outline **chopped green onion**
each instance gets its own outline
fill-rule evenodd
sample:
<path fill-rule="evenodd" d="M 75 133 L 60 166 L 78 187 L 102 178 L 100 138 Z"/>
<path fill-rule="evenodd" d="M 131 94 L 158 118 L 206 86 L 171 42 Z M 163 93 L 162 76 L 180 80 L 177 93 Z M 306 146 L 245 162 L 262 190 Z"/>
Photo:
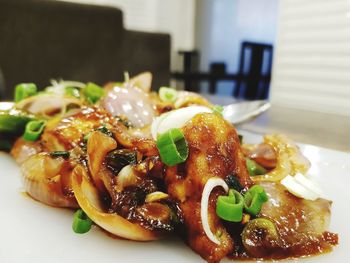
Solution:
<path fill-rule="evenodd" d="M 246 158 L 246 163 L 248 171 L 251 176 L 260 175 L 266 174 L 267 173 L 266 169 L 261 166 L 254 161 L 248 158 Z"/>
<path fill-rule="evenodd" d="M 33 120 L 33 116 L 20 111 L 19 110 L 11 109 L 12 110 L 4 111 L 0 111 L 0 133 L 4 133 L 19 134 L 23 133 L 24 129 L 26 125 L 29 121 Z"/>
<path fill-rule="evenodd" d="M 37 92 L 37 86 L 33 83 L 20 83 L 22 84 L 18 84 L 15 88 L 15 102 L 18 102 L 28 97 L 35 95 Z"/>
<path fill-rule="evenodd" d="M 27 123 L 23 137 L 26 141 L 36 141 L 40 136 L 43 131 L 44 127 L 45 127 L 46 121 L 42 121 L 31 121 Z"/>
<path fill-rule="evenodd" d="M 51 152 L 50 155 L 51 157 L 56 158 L 61 157 L 65 159 L 68 159 L 70 157 L 70 153 L 67 151 L 53 151 L 55 152 Z"/>
<path fill-rule="evenodd" d="M 239 222 L 242 220 L 243 216 L 243 198 L 241 194 L 237 191 L 233 189 L 229 189 L 229 195 L 227 196 L 219 196 L 217 200 L 216 210 L 216 214 L 221 218 L 227 221 L 234 222 Z"/>
<path fill-rule="evenodd" d="M 91 83 L 87 83 L 86 87 L 83 90 L 83 92 L 86 98 L 89 103 L 94 104 L 104 95 L 104 91 L 103 88 L 95 84 L 90 82 Z"/>
<path fill-rule="evenodd" d="M 167 165 L 172 166 L 183 162 L 187 160 L 189 149 L 188 151 L 188 146 L 184 136 L 180 129 L 175 128 L 170 130 L 158 136 L 158 138 L 156 142 L 162 162 Z"/>
<path fill-rule="evenodd" d="M 247 212 L 252 215 L 255 216 L 260 213 L 263 203 L 267 202 L 268 198 L 268 197 L 263 187 L 259 185 L 254 185 L 247 191 L 244 197 L 244 207 L 246 211 Z"/>
<path fill-rule="evenodd" d="M 242 237 L 242 243 L 246 251 L 250 254 L 259 258 L 260 258 L 266 255 L 263 251 L 266 251 L 262 248 L 266 248 L 266 244 L 278 244 L 279 236 L 278 232 L 274 223 L 268 219 L 264 218 L 257 218 L 249 221 L 246 225 L 243 230 L 241 235 Z"/>
<path fill-rule="evenodd" d="M 222 105 L 215 105 L 212 109 L 214 113 L 216 113 L 220 115 L 222 115 L 224 108 Z"/>
<path fill-rule="evenodd" d="M 92 221 L 85 213 L 81 208 L 74 213 L 74 217 L 73 221 L 72 228 L 75 233 L 82 234 L 86 233 L 90 230 L 92 225 Z"/>
<path fill-rule="evenodd" d="M 67 86 L 69 87 L 65 87 L 65 94 L 72 97 L 79 98 L 80 98 L 80 92 L 79 88 L 71 86 Z"/>
<path fill-rule="evenodd" d="M 161 87 L 159 90 L 159 95 L 160 99 L 164 102 L 174 102 L 176 99 L 178 95 L 176 90 L 172 88 L 166 87 Z"/>

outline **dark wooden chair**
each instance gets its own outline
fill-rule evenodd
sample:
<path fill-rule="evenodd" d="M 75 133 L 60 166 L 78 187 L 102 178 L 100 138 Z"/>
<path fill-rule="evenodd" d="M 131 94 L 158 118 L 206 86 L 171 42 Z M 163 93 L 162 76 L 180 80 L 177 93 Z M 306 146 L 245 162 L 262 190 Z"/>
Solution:
<path fill-rule="evenodd" d="M 269 44 L 266 44 L 250 42 L 244 41 L 246 42 L 242 42 L 241 48 L 240 63 L 239 71 L 237 80 L 233 95 L 237 98 L 252 100 L 261 99 L 266 99 L 268 98 L 270 82 L 271 78 L 272 58 L 273 54 L 273 46 Z"/>

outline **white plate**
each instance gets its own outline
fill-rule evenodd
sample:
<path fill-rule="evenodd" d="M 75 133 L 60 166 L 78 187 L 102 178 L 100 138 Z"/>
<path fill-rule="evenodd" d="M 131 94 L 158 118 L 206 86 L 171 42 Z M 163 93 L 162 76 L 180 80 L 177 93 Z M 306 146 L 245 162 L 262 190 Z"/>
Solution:
<path fill-rule="evenodd" d="M 73 211 L 46 206 L 29 198 L 22 194 L 19 169 L 9 155 L 0 152 L 0 199 L 1 205 L 0 224 L 1 228 L 0 237 L 0 262 L 4 263 L 13 262 L 33 262 L 37 263 L 72 262 L 97 263 L 136 262 L 141 263 L 150 262 L 154 263 L 159 262 L 175 263 L 190 262 L 200 262 L 204 261 L 182 242 L 176 238 L 166 239 L 160 241 L 144 243 L 121 240 L 111 238 L 97 228 L 84 235 L 75 235 L 71 229 Z M 332 253 L 310 258 L 297 260 L 306 263 L 345 262 L 350 255 L 350 204 L 350 154 L 335 151 L 308 145 L 301 145 L 302 150 L 312 163 L 311 173 L 321 185 L 333 202 L 332 220 L 330 230 L 339 234 L 340 244 Z M 262 137 L 244 133 L 246 142 L 259 142 Z M 295 262 L 290 260 L 282 262 Z"/>

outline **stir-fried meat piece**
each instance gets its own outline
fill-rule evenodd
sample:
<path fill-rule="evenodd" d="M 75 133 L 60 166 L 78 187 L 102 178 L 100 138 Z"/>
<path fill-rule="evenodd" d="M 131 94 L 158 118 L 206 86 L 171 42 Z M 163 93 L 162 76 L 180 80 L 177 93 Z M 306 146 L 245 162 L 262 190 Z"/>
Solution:
<path fill-rule="evenodd" d="M 246 156 L 265 168 L 270 170 L 275 168 L 277 164 L 277 154 L 275 150 L 272 145 L 265 143 L 260 143 L 262 144 L 254 145 L 243 145 L 243 151 L 245 155 Z"/>
<path fill-rule="evenodd" d="M 200 213 L 201 207 L 200 203 L 203 189 L 208 179 L 212 177 L 217 177 L 224 178 L 230 175 L 236 175 L 242 186 L 247 187 L 252 184 L 245 165 L 245 160 L 240 147 L 239 139 L 234 127 L 219 116 L 215 114 L 206 113 L 197 115 L 182 128 L 189 147 L 189 156 L 185 164 L 167 168 L 165 179 L 169 194 L 178 201 L 183 213 L 187 235 L 187 240 L 192 249 L 198 253 L 209 262 L 218 262 L 229 253 L 233 251 L 233 241 L 217 216 L 215 212 L 216 201 L 218 194 L 224 194 L 223 190 L 215 188 L 210 198 L 208 211 L 209 215 L 209 224 L 213 233 L 217 235 L 221 243 L 218 245 L 209 240 L 204 232 L 201 220 Z"/>
<path fill-rule="evenodd" d="M 268 196 L 268 202 L 264 203 L 261 211 L 256 219 L 252 218 L 245 225 L 225 222 L 225 225 L 235 242 L 235 249 L 231 256 L 238 259 L 277 259 L 294 258 L 318 254 L 331 251 L 332 247 L 338 243 L 338 235 L 327 231 L 329 224 L 331 212 L 331 201 L 320 198 L 314 201 L 301 199 L 289 193 L 287 189 L 279 183 L 271 182 L 262 182 L 258 184 L 263 186 Z"/>
<path fill-rule="evenodd" d="M 129 149 L 136 149 L 144 155 L 147 156 L 153 156 L 158 155 L 158 152 L 155 141 L 150 137 L 150 133 L 149 126 L 142 129 L 128 129 L 123 125 L 119 123 L 115 123 L 112 131 L 118 143 L 125 147 Z"/>
<path fill-rule="evenodd" d="M 261 212 L 261 217 L 267 218 L 274 222 L 278 233 L 278 238 L 272 242 L 264 242 L 264 236 L 258 236 L 260 232 L 257 230 L 254 237 L 250 237 L 250 241 L 246 242 L 248 245 L 248 254 L 254 257 L 282 258 L 297 257 L 325 252 L 331 250 L 331 246 L 337 244 L 337 235 L 327 232 L 329 224 L 331 211 L 331 201 L 320 198 L 314 201 L 310 201 L 298 198 L 289 193 L 282 185 L 270 182 L 264 182 L 259 185 L 262 185 L 266 191 L 269 197 L 269 202 L 265 203 Z"/>
<path fill-rule="evenodd" d="M 90 134 L 87 143 L 87 165 L 90 177 L 98 193 L 98 199 L 100 199 L 105 213 L 106 213 L 124 218 L 131 223 L 141 226 L 146 229 L 153 231 L 169 231 L 173 230 L 173 223 L 171 219 L 172 213 L 171 209 L 165 204 L 157 203 L 145 203 L 146 195 L 159 190 L 156 180 L 145 175 L 138 171 L 135 167 L 142 166 L 143 162 L 150 163 L 145 161 L 136 165 L 131 165 L 126 166 L 120 171 L 116 172 L 107 167 L 106 158 L 107 154 L 117 148 L 117 143 L 115 139 L 99 131 L 95 131 Z M 125 170 L 127 167 L 131 168 Z"/>
<path fill-rule="evenodd" d="M 92 130 L 100 127 L 103 125 L 105 125 L 111 121 L 110 115 L 106 112 L 102 110 L 95 108 L 85 108 L 80 111 L 72 115 L 61 118 L 57 118 L 50 120 L 47 124 L 41 139 L 46 149 L 50 151 L 70 150 L 79 145 L 82 140 L 84 136 Z"/>

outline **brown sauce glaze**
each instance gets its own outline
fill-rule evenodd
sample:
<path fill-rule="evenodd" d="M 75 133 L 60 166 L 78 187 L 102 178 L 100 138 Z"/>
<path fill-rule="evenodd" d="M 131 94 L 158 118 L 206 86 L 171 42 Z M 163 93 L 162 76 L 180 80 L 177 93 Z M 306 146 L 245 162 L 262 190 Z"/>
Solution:
<path fill-rule="evenodd" d="M 53 119 L 48 122 L 42 136 L 42 141 L 47 151 L 70 150 L 79 145 L 85 135 L 92 130 L 100 127 L 110 122 L 111 116 L 106 112 L 100 109 L 93 107 L 86 107 L 74 114 L 60 119 L 56 118 Z"/>
<path fill-rule="evenodd" d="M 277 239 L 268 241 L 266 238 L 266 233 L 262 230 L 257 229 L 245 242 L 249 243 L 249 248 L 243 246 L 239 230 L 232 235 L 237 236 L 235 252 L 230 257 L 237 259 L 276 259 L 295 258 L 302 257 L 330 252 L 333 246 L 338 243 L 338 235 L 326 231 L 329 225 L 331 202 L 321 198 L 314 201 L 310 201 L 298 198 L 290 194 L 282 185 L 274 183 L 265 182 L 260 184 L 265 188 L 270 200 L 263 206 L 260 217 L 267 218 L 275 224 L 278 235 Z"/>
<path fill-rule="evenodd" d="M 235 174 L 243 187 L 249 187 L 252 183 L 247 171 L 243 154 L 240 147 L 238 136 L 233 126 L 225 121 L 220 116 L 213 114 L 198 114 L 189 122 L 182 129 L 188 144 L 189 150 L 189 155 L 185 164 L 166 168 L 165 182 L 170 196 L 179 202 L 179 205 L 183 213 L 186 232 L 186 240 L 192 249 L 209 262 L 218 262 L 228 254 L 232 252 L 234 248 L 234 243 L 231 237 L 227 232 L 221 221 L 217 216 L 215 211 L 217 196 L 225 193 L 221 188 L 214 189 L 210 197 L 208 210 L 209 218 L 209 224 L 213 233 L 217 235 L 220 241 L 219 245 L 211 241 L 205 234 L 202 226 L 200 213 L 201 209 L 200 203 L 204 187 L 208 179 L 214 177 L 226 178 L 229 175 Z"/>

